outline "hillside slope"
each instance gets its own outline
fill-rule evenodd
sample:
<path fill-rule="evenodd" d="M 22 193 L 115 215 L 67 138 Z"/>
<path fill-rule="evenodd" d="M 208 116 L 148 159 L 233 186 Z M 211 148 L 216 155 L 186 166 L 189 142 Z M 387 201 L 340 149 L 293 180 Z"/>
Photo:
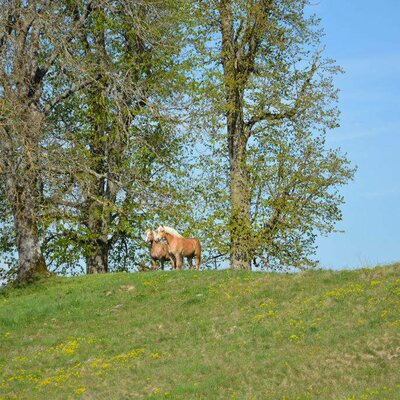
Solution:
<path fill-rule="evenodd" d="M 118 274 L 72 278 L 49 278 L 25 288 L 7 290 L 0 295 L 0 399 L 245 399 L 400 399 L 400 264 L 386 267 L 353 271 L 314 271 L 297 274 L 258 273 L 227 271 L 195 271 Z"/>

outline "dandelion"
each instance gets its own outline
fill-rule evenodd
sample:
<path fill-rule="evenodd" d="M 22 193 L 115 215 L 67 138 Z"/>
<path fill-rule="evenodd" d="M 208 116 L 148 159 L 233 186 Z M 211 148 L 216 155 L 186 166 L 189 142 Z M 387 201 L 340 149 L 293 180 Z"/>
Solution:
<path fill-rule="evenodd" d="M 360 294 L 364 292 L 364 288 L 359 284 L 350 284 L 345 287 L 341 287 L 331 291 L 329 291 L 325 293 L 325 297 L 338 298 L 343 297 L 349 295 Z"/>
<path fill-rule="evenodd" d="M 46 386 L 52 383 L 52 379 L 49 377 L 47 378 L 43 379 L 45 380 L 40 381 L 38 385 L 41 386 Z"/>
<path fill-rule="evenodd" d="M 141 348 L 127 353 L 123 353 L 113 357 L 108 361 L 113 362 L 126 362 L 130 359 L 136 359 L 140 357 L 145 350 L 146 349 Z"/>
<path fill-rule="evenodd" d="M 101 365 L 101 360 L 97 359 L 96 359 L 90 363 L 91 368 L 99 368 Z"/>
<path fill-rule="evenodd" d="M 78 395 L 80 395 L 86 392 L 87 389 L 85 389 L 87 388 L 82 386 L 80 387 L 75 390 L 75 394 Z"/>
<path fill-rule="evenodd" d="M 269 310 L 266 314 L 266 316 L 270 317 L 274 317 L 276 314 L 277 313 L 273 310 Z"/>
<path fill-rule="evenodd" d="M 75 353 L 76 349 L 80 346 L 79 345 L 77 340 L 67 342 L 64 346 L 64 344 L 61 344 L 60 347 L 62 353 L 70 355 Z"/>
<path fill-rule="evenodd" d="M 75 339 L 69 341 L 65 343 L 62 343 L 56 346 L 49 349 L 50 352 L 55 351 L 60 351 L 61 353 L 69 355 L 74 354 L 79 347 L 79 339 Z"/>

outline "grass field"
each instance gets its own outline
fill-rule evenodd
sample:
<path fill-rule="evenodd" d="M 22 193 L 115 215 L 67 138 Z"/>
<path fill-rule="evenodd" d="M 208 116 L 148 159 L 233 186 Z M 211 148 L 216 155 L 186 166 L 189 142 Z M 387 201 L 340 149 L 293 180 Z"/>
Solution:
<path fill-rule="evenodd" d="M 7 289 L 0 294 L 0 399 L 294 399 L 348 399 L 400 399 L 400 264 L 391 266 L 353 271 L 313 271 L 296 274 L 256 273 L 237 271 L 195 271 L 116 274 L 70 278 L 51 277 L 23 288 Z"/>

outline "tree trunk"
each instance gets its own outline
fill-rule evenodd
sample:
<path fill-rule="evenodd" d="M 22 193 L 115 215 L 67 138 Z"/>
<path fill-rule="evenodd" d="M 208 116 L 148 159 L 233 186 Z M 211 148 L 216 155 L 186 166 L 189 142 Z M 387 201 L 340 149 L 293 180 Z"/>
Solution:
<path fill-rule="evenodd" d="M 13 178 L 9 176 L 7 182 L 8 196 L 14 212 L 14 220 L 16 236 L 16 244 L 19 257 L 18 266 L 17 281 L 29 281 L 35 274 L 48 275 L 48 272 L 43 254 L 41 248 L 36 217 L 36 197 L 32 190 L 32 182 L 28 182 L 25 176 L 23 183 L 19 184 Z"/>
<path fill-rule="evenodd" d="M 13 141 L 18 142 L 17 133 L 7 126 L 3 127 L 2 144 L 2 149 L 3 165 L 6 172 L 6 188 L 7 198 L 13 213 L 16 238 L 16 244 L 18 255 L 18 264 L 17 281 L 21 282 L 30 280 L 33 276 L 38 274 L 45 275 L 49 274 L 41 248 L 38 224 L 39 197 L 38 184 L 38 167 L 33 149 L 38 149 L 37 141 L 36 128 L 39 123 L 36 114 L 27 112 L 28 122 L 27 124 L 31 129 L 30 135 L 20 147 L 20 154 L 15 150 L 17 146 Z M 20 117 L 20 121 L 24 120 Z"/>
<path fill-rule="evenodd" d="M 230 265 L 231 269 L 251 269 L 251 239 L 250 196 L 246 164 L 246 147 L 248 139 L 248 133 L 245 128 L 243 111 L 244 107 L 244 85 L 248 75 L 244 66 L 242 55 L 239 51 L 238 44 L 235 38 L 233 22 L 232 2 L 228 0 L 220 0 L 220 24 L 222 39 L 221 60 L 223 65 L 226 97 L 227 130 L 230 166 L 230 197 L 231 201 L 230 240 L 231 246 Z"/>
<path fill-rule="evenodd" d="M 102 273 L 108 273 L 108 260 L 110 247 L 108 241 L 107 232 L 109 228 L 109 215 L 102 204 L 93 199 L 89 199 L 90 204 L 88 211 L 87 227 L 90 235 L 87 245 L 85 246 L 86 256 L 86 270 L 87 274 Z M 105 186 L 103 180 L 101 180 L 97 187 L 98 191 L 97 195 L 100 197 L 102 190 L 101 186 Z"/>
<path fill-rule="evenodd" d="M 250 197 L 248 179 L 248 174 L 246 168 L 246 146 L 247 142 L 243 123 L 242 112 L 228 113 L 228 132 L 230 165 L 230 194 L 231 202 L 230 239 L 231 245 L 230 268 L 251 270 L 251 228 L 250 205 Z"/>
<path fill-rule="evenodd" d="M 17 279 L 19 281 L 26 281 L 30 279 L 35 275 L 41 274 L 42 275 L 48 275 L 48 271 L 46 265 L 41 249 L 40 243 L 35 221 L 28 215 L 30 212 L 25 210 L 23 214 L 22 210 L 19 217 L 17 217 L 16 226 L 17 247 L 19 256 L 19 265 Z"/>
<path fill-rule="evenodd" d="M 108 261 L 109 247 L 108 242 L 100 239 L 93 243 L 93 248 L 91 252 L 86 256 L 86 260 L 87 274 L 108 273 Z"/>
<path fill-rule="evenodd" d="M 251 269 L 251 245 L 250 232 L 251 228 L 250 221 L 250 209 L 248 192 L 246 182 L 245 171 L 240 167 L 236 166 L 232 167 L 233 161 L 231 159 L 231 181 L 230 185 L 231 203 L 231 220 L 230 224 L 231 232 L 231 244 L 230 267 L 233 269 Z"/>

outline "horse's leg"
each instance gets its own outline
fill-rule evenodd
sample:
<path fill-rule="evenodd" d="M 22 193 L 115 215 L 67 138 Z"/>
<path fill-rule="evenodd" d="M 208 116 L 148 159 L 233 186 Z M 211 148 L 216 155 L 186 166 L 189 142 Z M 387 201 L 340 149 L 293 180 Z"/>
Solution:
<path fill-rule="evenodd" d="M 196 257 L 196 270 L 199 270 L 200 266 L 200 263 L 201 257 L 199 253 Z"/>
<path fill-rule="evenodd" d="M 190 271 L 192 268 L 193 270 L 193 263 L 192 265 L 193 257 L 187 257 L 188 262 Z"/>
<path fill-rule="evenodd" d="M 152 269 L 154 270 L 158 269 L 158 265 L 155 259 L 152 259 Z"/>
<path fill-rule="evenodd" d="M 162 258 L 160 261 L 161 266 L 161 270 L 164 270 L 164 261 Z"/>
<path fill-rule="evenodd" d="M 182 268 L 183 260 L 183 256 L 180 254 L 178 254 L 176 258 L 176 267 L 177 269 L 181 269 Z"/>
<path fill-rule="evenodd" d="M 170 253 L 171 264 L 172 270 L 175 270 L 176 268 L 176 260 L 174 254 Z"/>

